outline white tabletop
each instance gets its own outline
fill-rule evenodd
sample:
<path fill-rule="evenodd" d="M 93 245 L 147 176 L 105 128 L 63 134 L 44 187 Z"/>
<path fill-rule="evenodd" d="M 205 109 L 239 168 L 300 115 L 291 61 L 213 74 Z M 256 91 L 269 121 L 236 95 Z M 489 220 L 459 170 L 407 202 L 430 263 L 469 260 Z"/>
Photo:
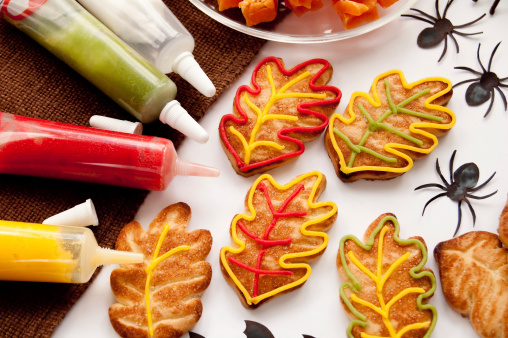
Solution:
<path fill-rule="evenodd" d="M 334 201 L 338 207 L 338 219 L 329 232 L 330 242 L 323 256 L 312 263 L 312 275 L 302 288 L 271 301 L 254 310 L 244 309 L 235 293 L 225 281 L 220 271 L 219 258 L 220 249 L 231 244 L 229 233 L 230 222 L 236 213 L 244 213 L 244 197 L 257 176 L 244 178 L 234 172 L 220 144 L 218 130 L 220 117 L 231 112 L 236 89 L 240 85 L 250 83 L 250 76 L 256 64 L 265 57 L 274 55 L 283 58 L 288 69 L 311 58 L 325 58 L 333 65 L 334 73 L 330 84 L 339 87 L 344 96 L 336 112 L 343 113 L 354 90 L 368 92 L 376 75 L 391 69 L 401 69 L 409 82 L 432 76 L 443 76 L 456 83 L 476 76 L 453 67 L 464 66 L 479 70 L 476 53 L 480 41 L 482 63 L 487 67 L 491 52 L 507 30 L 508 2 L 504 0 L 498 7 L 494 16 L 489 15 L 471 27 L 460 29 L 465 32 L 484 31 L 481 35 L 466 37 L 455 35 L 461 51 L 457 54 L 452 40 L 448 39 L 448 50 L 442 61 L 438 62 L 445 42 L 432 49 L 421 49 L 416 42 L 418 34 L 430 24 L 408 18 L 400 18 L 372 32 L 351 39 L 321 44 L 291 44 L 268 42 L 245 72 L 215 103 L 200 122 L 210 134 L 210 139 L 204 146 L 186 139 L 178 151 L 180 158 L 218 168 L 222 171 L 219 178 L 177 177 L 165 191 L 150 193 L 135 218 L 146 228 L 160 210 L 173 203 L 185 202 L 192 208 L 192 216 L 188 231 L 203 228 L 212 231 L 213 247 L 207 259 L 214 269 L 211 284 L 202 297 L 204 310 L 201 319 L 192 331 L 206 337 L 244 337 L 245 320 L 256 321 L 269 328 L 275 337 L 300 337 L 305 334 L 320 338 L 344 336 L 349 323 L 339 299 L 339 288 L 342 283 L 336 271 L 336 257 L 340 239 L 348 233 L 361 238 L 369 224 L 384 212 L 392 212 L 399 218 L 402 239 L 417 235 L 425 239 L 429 253 L 428 267 L 438 276 L 438 269 L 432 253 L 436 243 L 452 238 L 457 222 L 457 203 L 445 197 L 432 202 L 422 217 L 423 207 L 430 198 L 441 192 L 437 189 L 414 190 L 418 185 L 440 181 L 434 166 L 438 158 L 444 175 L 448 178 L 448 161 L 456 149 L 455 169 L 466 162 L 475 162 L 480 169 L 480 184 L 496 171 L 493 181 L 475 194 L 481 196 L 498 190 L 497 194 L 487 199 L 471 201 L 477 216 L 475 228 L 469 211 L 464 204 L 462 222 L 458 235 L 475 230 L 483 230 L 497 233 L 499 216 L 506 202 L 508 190 L 508 132 L 508 114 L 497 91 L 491 113 L 484 119 L 488 103 L 475 107 L 467 106 L 465 99 L 467 84 L 457 87 L 448 106 L 457 116 L 457 122 L 448 135 L 440 139 L 438 147 L 426 158 L 416 162 L 411 170 L 398 178 L 387 181 L 361 181 L 345 184 L 337 178 L 324 146 L 323 135 L 306 145 L 306 152 L 297 160 L 269 172 L 278 183 L 285 184 L 298 175 L 317 169 L 326 175 L 328 183 L 320 201 Z M 108 309 L 115 301 L 109 286 L 109 275 L 116 266 L 104 267 L 96 279 L 54 333 L 54 338 L 117 337 L 109 322 Z M 433 337 L 477 337 L 468 320 L 455 313 L 445 302 L 438 279 L 438 289 L 430 301 L 438 310 L 438 320 Z M 446 16 L 456 24 L 462 24 L 487 13 L 494 0 L 460 0 L 453 4 Z M 492 64 L 492 69 L 500 77 L 508 77 L 508 40 L 500 45 Z M 420 0 L 413 6 L 434 15 L 434 1 Z"/>

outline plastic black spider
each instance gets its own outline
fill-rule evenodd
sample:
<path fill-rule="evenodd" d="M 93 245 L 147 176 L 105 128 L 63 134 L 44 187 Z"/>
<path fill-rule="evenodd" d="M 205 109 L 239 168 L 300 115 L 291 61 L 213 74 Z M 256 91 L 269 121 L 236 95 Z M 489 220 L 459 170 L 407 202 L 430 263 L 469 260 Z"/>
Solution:
<path fill-rule="evenodd" d="M 454 67 L 457 69 L 465 70 L 480 76 L 480 77 L 463 81 L 456 84 L 452 87 L 455 87 L 464 83 L 473 82 L 466 90 L 466 101 L 469 106 L 477 106 L 486 102 L 489 98 L 491 99 L 490 104 L 484 116 L 485 118 L 491 110 L 494 101 L 495 89 L 499 92 L 504 103 L 505 111 L 507 110 L 507 99 L 500 87 L 508 88 L 508 84 L 502 84 L 502 81 L 508 80 L 508 76 L 500 79 L 495 73 L 491 72 L 491 66 L 494 55 L 501 42 L 499 42 L 492 52 L 487 70 L 483 65 L 480 59 L 480 48 L 481 44 L 478 45 L 477 58 L 483 72 L 479 72 L 467 67 Z"/>
<path fill-rule="evenodd" d="M 464 201 L 468 206 L 473 218 L 473 227 L 476 220 L 476 215 L 472 206 L 468 199 L 485 199 L 497 193 L 497 190 L 494 192 L 484 196 L 475 196 L 469 193 L 477 191 L 485 186 L 493 178 L 496 173 L 495 171 L 484 183 L 477 186 L 479 178 L 479 167 L 474 163 L 467 163 L 462 165 L 453 173 L 453 164 L 456 152 L 456 149 L 452 155 L 449 162 L 450 180 L 451 184 L 446 181 L 441 172 L 438 159 L 436 161 L 436 170 L 445 186 L 437 183 L 424 184 L 414 189 L 417 190 L 430 187 L 436 187 L 446 191 L 437 195 L 430 199 L 425 205 L 422 213 L 422 217 L 427 206 L 433 201 L 440 197 L 447 196 L 453 201 L 458 201 L 458 221 L 454 236 L 456 235 L 460 227 L 462 215 L 461 208 L 462 201 Z"/>
<path fill-rule="evenodd" d="M 475 23 L 482 19 L 487 14 L 484 14 L 475 20 L 462 25 L 454 26 L 446 17 L 447 11 L 454 0 L 448 0 L 442 16 L 440 15 L 439 8 L 439 0 L 436 0 L 435 5 L 437 18 L 430 15 L 418 9 L 410 8 L 425 17 L 421 17 L 410 14 L 403 14 L 404 17 L 409 17 L 426 22 L 434 26 L 426 28 L 419 34 L 417 41 L 418 46 L 422 48 L 428 48 L 436 46 L 444 40 L 445 42 L 443 51 L 438 61 L 439 62 L 444 56 L 447 50 L 447 38 L 449 35 L 454 42 L 456 47 L 457 53 L 459 53 L 459 46 L 457 41 L 453 35 L 453 33 L 463 36 L 482 34 L 484 32 L 468 33 L 458 32 L 456 29 L 466 27 Z"/>
<path fill-rule="evenodd" d="M 494 0 L 494 2 L 490 9 L 489 13 L 492 15 L 495 13 L 495 10 L 497 6 L 500 2 L 500 0 Z M 479 0 L 474 0 L 472 1 L 476 2 Z"/>

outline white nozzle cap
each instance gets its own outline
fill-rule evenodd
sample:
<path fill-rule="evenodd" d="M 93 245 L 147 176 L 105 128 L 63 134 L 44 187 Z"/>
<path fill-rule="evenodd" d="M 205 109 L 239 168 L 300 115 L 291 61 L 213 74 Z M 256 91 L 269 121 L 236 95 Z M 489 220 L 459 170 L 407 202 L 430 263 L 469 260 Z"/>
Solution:
<path fill-rule="evenodd" d="M 90 118 L 89 122 L 92 127 L 105 130 L 122 132 L 126 133 L 137 134 L 142 134 L 143 127 L 142 123 L 138 122 L 132 122 L 124 120 L 120 120 L 104 116 L 94 115 Z"/>
<path fill-rule="evenodd" d="M 164 107 L 159 117 L 160 121 L 168 125 L 184 134 L 185 136 L 189 137 L 199 143 L 206 143 L 209 137 L 208 133 L 196 122 L 180 104 L 177 100 L 172 100 Z"/>
<path fill-rule="evenodd" d="M 84 202 L 60 213 L 52 216 L 43 221 L 42 224 L 56 225 L 73 226 L 86 226 L 91 225 L 96 226 L 99 224 L 98 219 L 95 208 L 91 199 L 89 199 Z"/>
<path fill-rule="evenodd" d="M 194 58 L 194 56 L 189 52 L 184 52 L 177 57 L 174 61 L 172 67 L 173 71 L 178 74 L 187 81 L 195 88 L 204 95 L 208 97 L 214 96 L 216 92 L 216 88 L 208 77 L 201 68 Z"/>

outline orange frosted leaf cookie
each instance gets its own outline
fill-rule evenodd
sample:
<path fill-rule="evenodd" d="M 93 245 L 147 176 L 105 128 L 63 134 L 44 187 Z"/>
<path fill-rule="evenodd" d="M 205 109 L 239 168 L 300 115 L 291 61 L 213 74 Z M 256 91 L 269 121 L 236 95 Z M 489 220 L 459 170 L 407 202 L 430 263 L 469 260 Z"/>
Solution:
<path fill-rule="evenodd" d="M 269 175 L 263 175 L 258 178 L 246 196 L 245 205 L 249 213 L 236 215 L 231 224 L 230 233 L 235 246 L 222 248 L 220 254 L 221 268 L 224 278 L 235 289 L 244 307 L 253 309 L 278 295 L 292 291 L 304 284 L 311 274 L 311 268 L 308 263 L 323 253 L 328 243 L 328 237 L 325 232 L 332 226 L 337 216 L 337 206 L 332 202 L 316 202 L 326 185 L 325 176 L 319 172 L 315 171 L 298 176 L 286 185 L 280 185 Z"/>
<path fill-rule="evenodd" d="M 144 253 L 144 263 L 123 265 L 111 273 L 111 287 L 117 302 L 109 308 L 110 321 L 116 332 L 123 337 L 180 337 L 195 325 L 199 319 L 203 310 L 202 304 L 199 298 L 209 285 L 212 273 L 210 264 L 204 261 L 211 249 L 212 239 L 209 230 L 198 230 L 188 233 L 186 229 L 191 213 L 189 206 L 184 203 L 177 203 L 163 209 L 151 223 L 147 232 L 135 220 L 124 227 L 117 238 L 116 250 Z"/>
<path fill-rule="evenodd" d="M 321 59 L 315 59 L 304 62 L 287 71 L 281 59 L 274 57 L 268 57 L 261 61 L 256 67 L 252 75 L 252 87 L 245 85 L 237 89 L 232 114 L 224 115 L 220 122 L 219 131 L 222 145 L 233 167 L 238 174 L 248 176 L 266 171 L 296 158 L 304 152 L 304 142 L 311 141 L 320 135 L 328 124 L 328 119 L 339 103 L 342 94 L 338 88 L 326 85 L 332 76 L 332 68 L 328 61 Z"/>
<path fill-rule="evenodd" d="M 445 107 L 452 95 L 452 85 L 449 80 L 437 77 L 424 79 L 408 84 L 400 70 L 392 70 L 376 77 L 369 93 L 357 92 L 353 93 L 344 115 L 334 114 L 331 118 L 325 137 L 325 145 L 338 177 L 345 182 L 361 179 L 391 179 L 406 172 L 413 166 L 413 161 L 428 155 L 438 144 L 437 137 L 445 134 L 454 126 L 456 119 L 454 113 Z"/>
<path fill-rule="evenodd" d="M 351 234 L 341 238 L 337 261 L 338 272 L 343 282 L 340 289 L 341 302 L 351 321 L 346 334 L 351 338 L 372 338 L 429 337 L 435 326 L 437 319 L 437 311 L 428 301 L 433 295 L 436 288 L 436 281 L 432 271 L 424 267 L 428 258 L 426 245 L 422 238 L 416 237 L 402 240 L 399 236 L 400 227 L 396 217 L 391 214 L 383 214 L 370 225 L 364 236 L 364 243 Z"/>
<path fill-rule="evenodd" d="M 508 202 L 500 216 L 499 235 L 484 231 L 473 231 L 447 241 L 439 243 L 434 250 L 434 255 L 439 268 L 441 285 L 445 299 L 453 310 L 470 319 L 472 325 L 479 337 L 486 338 L 494 337 L 499 338 L 508 338 L 508 236 Z"/>

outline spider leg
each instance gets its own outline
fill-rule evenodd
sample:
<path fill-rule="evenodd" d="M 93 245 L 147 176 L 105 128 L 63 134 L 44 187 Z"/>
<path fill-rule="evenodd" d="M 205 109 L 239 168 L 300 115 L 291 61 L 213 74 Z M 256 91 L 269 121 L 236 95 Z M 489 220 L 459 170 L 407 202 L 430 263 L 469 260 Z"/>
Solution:
<path fill-rule="evenodd" d="M 423 188 L 436 187 L 441 189 L 445 191 L 446 191 L 446 188 L 443 186 L 439 184 L 435 183 L 430 183 L 428 184 L 420 185 L 414 189 L 415 191 Z"/>
<path fill-rule="evenodd" d="M 411 8 L 411 10 L 415 11 L 428 18 L 434 21 L 437 21 L 437 18 L 424 12 L 420 10 L 415 8 Z"/>
<path fill-rule="evenodd" d="M 495 88 L 501 96 L 504 103 L 505 111 L 506 111 L 508 107 L 507 106 L 507 100 L 505 95 L 501 90 L 499 87 L 495 87 Z"/>
<path fill-rule="evenodd" d="M 470 192 L 474 192 L 477 191 L 482 188 L 487 184 L 489 183 L 492 178 L 493 178 L 496 173 L 495 171 L 485 182 L 480 185 L 475 187 L 476 188 L 469 189 Z"/>
<path fill-rule="evenodd" d="M 449 162 L 449 166 L 450 180 L 451 184 L 453 184 L 453 169 L 454 159 L 457 151 L 455 149 L 454 152 L 453 152 Z"/>
<path fill-rule="evenodd" d="M 436 170 L 442 181 L 445 185 L 448 188 L 450 185 L 446 180 L 442 174 L 440 168 L 439 163 L 437 158 L 436 161 Z"/>
<path fill-rule="evenodd" d="M 439 7 L 439 0 L 436 0 L 435 3 L 435 9 L 438 20 L 440 20 L 442 18 L 440 14 Z M 450 0 L 448 0 L 448 2 L 446 6 L 447 8 L 449 5 Z M 446 13 L 446 8 L 445 11 Z"/>
<path fill-rule="evenodd" d="M 441 197 L 446 196 L 446 192 L 442 193 L 441 193 L 437 195 L 432 198 L 426 203 L 422 212 L 422 216 L 423 216 L 427 206 L 433 201 Z"/>
<path fill-rule="evenodd" d="M 493 105 L 495 95 L 495 91 L 493 90 L 491 90 L 491 94 L 492 92 L 490 103 L 486 113 L 485 112 L 484 118 L 489 114 Z"/>
<path fill-rule="evenodd" d="M 455 29 L 451 31 L 453 32 L 451 33 L 459 34 L 457 35 L 464 36 L 469 36 L 481 34 L 484 32 L 467 33 L 456 31 Z"/>
<path fill-rule="evenodd" d="M 457 53 L 459 53 L 459 46 L 457 41 L 453 35 L 454 34 L 449 34 L 452 40 L 454 41 L 456 48 Z"/>
<path fill-rule="evenodd" d="M 493 15 L 497 6 L 500 2 L 500 0 L 495 0 L 489 12 L 492 16 Z"/>
<path fill-rule="evenodd" d="M 463 200 L 467 203 L 467 204 L 472 215 L 473 219 L 473 227 L 474 227 L 476 220 L 476 215 L 474 210 L 470 202 L 466 199 Z"/>
<path fill-rule="evenodd" d="M 490 72 L 492 62 L 494 55 L 496 52 L 501 42 L 499 42 L 495 47 L 491 55 L 489 62 L 488 71 Z"/>
<path fill-rule="evenodd" d="M 455 26 L 454 25 L 454 29 L 458 28 L 462 28 L 473 24 L 479 21 L 484 17 L 487 15 L 485 13 L 476 19 L 467 23 L 461 25 Z"/>
<path fill-rule="evenodd" d="M 467 80 L 462 81 L 453 85 L 453 87 L 455 87 L 465 83 L 479 81 L 478 77 L 477 79 L 473 79 Z"/>
<path fill-rule="evenodd" d="M 447 40 L 448 34 L 446 34 L 445 37 L 444 42 L 445 40 L 444 48 L 442 53 L 438 61 L 439 62 L 441 61 L 445 54 L 447 50 Z"/>
<path fill-rule="evenodd" d="M 483 65 L 480 58 L 480 49 L 481 43 L 478 44 L 477 54 L 477 58 L 478 62 L 480 65 L 483 71 L 483 73 L 487 72 L 487 71 Z M 489 63 L 489 71 L 490 69 L 490 61 Z"/>
<path fill-rule="evenodd" d="M 447 5 L 446 4 L 445 9 L 443 13 L 442 17 L 445 18 L 448 10 L 451 5 L 452 4 L 454 0 L 448 0 Z M 439 1 L 440 0 L 436 0 L 436 11 L 438 10 L 438 6 L 437 5 Z"/>
<path fill-rule="evenodd" d="M 504 84 L 499 84 L 500 87 L 508 88 L 508 85 Z M 503 78 L 498 81 L 503 81 L 508 80 L 508 77 L 504 78 Z"/>
<path fill-rule="evenodd" d="M 419 17 L 415 15 L 408 14 L 404 14 L 400 16 L 405 17 L 409 17 L 422 21 L 426 22 L 432 25 L 434 25 L 434 22 L 431 21 L 424 18 Z"/>
<path fill-rule="evenodd" d="M 464 67 L 460 66 L 458 67 L 454 67 L 454 69 L 456 69 L 465 70 L 480 76 L 484 74 L 483 73 L 476 71 L 468 67 Z"/>
<path fill-rule="evenodd" d="M 455 237 L 460 227 L 462 217 L 461 206 L 461 202 L 463 201 L 459 201 L 458 206 L 458 221 L 456 229 L 454 233 L 453 237 Z"/>
<path fill-rule="evenodd" d="M 497 189 L 496 191 L 487 195 L 483 196 L 476 196 L 468 194 L 466 194 L 466 197 L 478 200 L 480 199 L 484 199 L 492 196 L 498 192 Z"/>

